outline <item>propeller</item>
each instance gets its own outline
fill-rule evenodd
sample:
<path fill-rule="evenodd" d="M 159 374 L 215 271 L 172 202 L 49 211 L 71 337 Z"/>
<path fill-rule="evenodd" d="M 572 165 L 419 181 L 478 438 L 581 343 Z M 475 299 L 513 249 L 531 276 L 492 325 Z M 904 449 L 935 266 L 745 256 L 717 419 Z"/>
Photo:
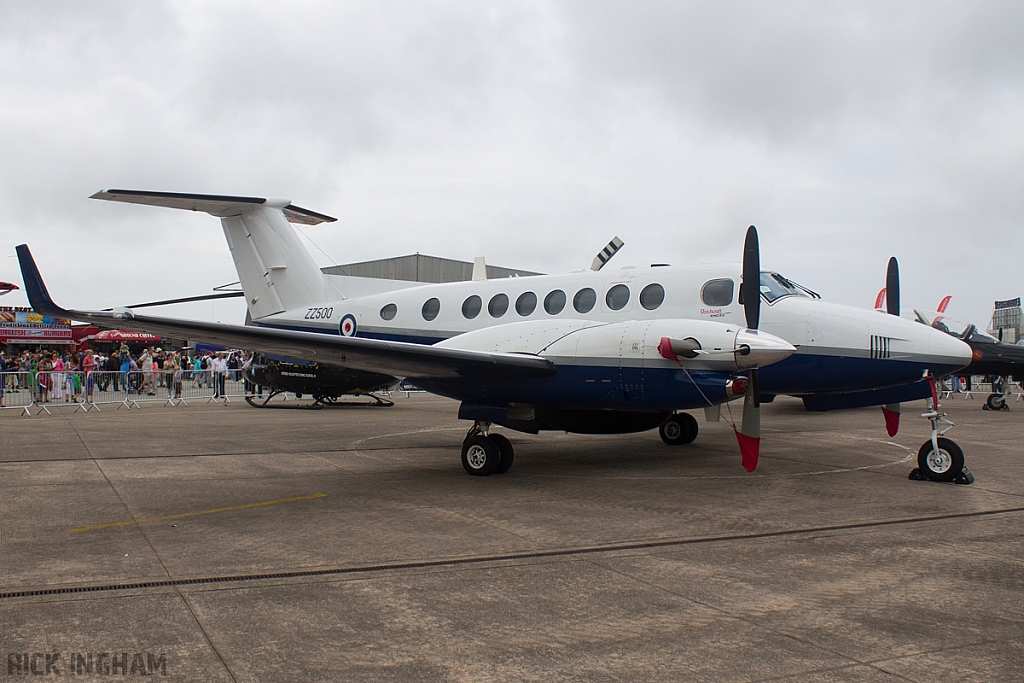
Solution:
<path fill-rule="evenodd" d="M 754 331 L 758 330 L 761 298 L 760 293 L 760 270 L 759 247 L 757 231 L 754 226 L 750 226 L 747 231 L 744 244 L 742 267 L 742 278 L 739 294 L 740 302 L 743 306 L 747 328 Z M 750 473 L 756 468 L 759 455 L 760 435 L 760 409 L 758 371 L 756 367 L 749 370 L 749 378 L 744 396 L 742 423 L 736 434 L 741 453 L 743 467 Z"/>
<path fill-rule="evenodd" d="M 891 257 L 887 266 L 885 296 L 887 313 L 898 317 L 900 313 L 900 294 L 899 271 L 898 263 L 896 257 Z M 885 420 L 887 432 L 890 437 L 896 436 L 899 428 L 900 414 L 900 403 L 892 403 L 882 406 L 882 410 Z"/>
<path fill-rule="evenodd" d="M 886 312 L 891 315 L 900 316 L 900 296 L 899 269 L 896 257 L 891 257 L 888 263 L 886 277 Z"/>

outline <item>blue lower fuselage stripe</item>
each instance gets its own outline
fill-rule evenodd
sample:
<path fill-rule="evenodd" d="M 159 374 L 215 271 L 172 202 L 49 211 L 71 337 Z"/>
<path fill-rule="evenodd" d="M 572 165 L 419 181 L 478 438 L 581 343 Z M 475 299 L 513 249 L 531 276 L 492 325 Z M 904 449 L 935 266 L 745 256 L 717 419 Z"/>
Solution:
<path fill-rule="evenodd" d="M 567 408 L 635 410 L 673 410 L 697 408 L 727 400 L 726 385 L 729 373 L 692 370 L 688 373 L 679 368 L 646 368 L 582 365 L 559 365 L 557 375 L 548 378 L 497 382 L 474 383 L 463 380 L 412 379 L 417 385 L 429 391 L 460 400 L 488 402 L 493 401 L 538 404 L 556 404 Z M 908 383 L 920 379 L 926 369 L 939 377 L 955 370 L 954 366 L 930 366 L 916 361 L 803 353 L 799 351 L 786 359 L 758 371 L 761 394 L 787 394 L 794 395 L 858 391 Z M 396 334 L 366 333 L 360 329 L 357 337 L 432 345 L 441 339 Z M 272 325 L 280 329 L 325 333 L 324 329 L 285 325 Z"/>

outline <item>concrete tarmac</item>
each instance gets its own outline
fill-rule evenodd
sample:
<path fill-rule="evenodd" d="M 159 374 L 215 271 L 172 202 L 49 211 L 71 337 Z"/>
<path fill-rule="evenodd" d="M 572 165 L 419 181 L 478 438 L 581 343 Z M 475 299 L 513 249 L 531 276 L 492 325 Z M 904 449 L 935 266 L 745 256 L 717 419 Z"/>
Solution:
<path fill-rule="evenodd" d="M 457 403 L 417 394 L 391 408 L 255 409 L 242 403 L 112 410 L 20 417 L 15 410 L 0 414 L 0 648 L 6 681 L 39 674 L 54 679 L 85 680 L 155 673 L 160 680 L 207 681 L 916 681 L 1020 681 L 1024 675 L 1024 402 L 1003 413 L 981 411 L 981 401 L 944 401 L 977 482 L 969 486 L 907 480 L 928 430 L 920 402 L 905 406 L 900 434 L 890 440 L 879 409 L 807 414 L 798 401 L 782 398 L 764 408 L 761 464 L 754 474 L 744 472 L 729 424 L 706 424 L 694 445 L 668 448 L 654 432 L 623 436 L 523 435 L 502 430 L 516 446 L 516 465 L 505 475 L 477 478 L 463 472 L 458 453 L 468 424 L 456 420 Z"/>

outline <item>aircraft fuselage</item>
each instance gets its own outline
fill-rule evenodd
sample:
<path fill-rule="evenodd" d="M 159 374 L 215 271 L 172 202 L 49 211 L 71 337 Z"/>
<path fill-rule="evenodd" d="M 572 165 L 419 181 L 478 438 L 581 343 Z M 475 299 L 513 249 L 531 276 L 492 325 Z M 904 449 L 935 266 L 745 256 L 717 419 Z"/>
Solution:
<path fill-rule="evenodd" d="M 378 339 L 507 352 L 539 353 L 527 335 L 577 321 L 622 325 L 628 322 L 710 321 L 741 330 L 744 326 L 744 310 L 738 302 L 739 266 L 719 266 L 638 268 L 439 284 L 395 283 L 391 290 L 335 300 L 258 319 L 258 325 Z M 784 285 L 772 273 L 762 273 L 763 300 L 760 329 L 798 347 L 794 355 L 761 369 L 762 394 L 806 394 L 858 391 L 918 381 L 926 370 L 940 376 L 954 371 L 969 362 L 967 346 L 945 334 L 881 312 L 827 303 Z M 553 358 L 560 372 L 545 381 L 529 380 L 518 392 L 514 382 L 500 388 L 481 386 L 480 394 L 499 393 L 516 401 L 543 403 L 565 395 L 565 382 L 576 386 L 581 406 L 599 404 L 609 408 L 680 409 L 681 390 L 687 393 L 685 404 L 706 405 L 700 392 L 713 391 L 715 403 L 727 399 L 720 381 L 703 387 L 697 371 L 690 372 L 687 391 L 676 376 L 680 369 L 653 354 L 649 328 L 637 323 L 627 330 L 609 329 L 617 338 L 605 340 L 603 350 L 589 355 L 585 365 L 570 357 Z M 364 278 L 330 276 L 339 291 L 358 291 L 365 287 Z M 438 382 L 425 389 L 467 400 L 466 387 Z M 501 330 L 489 335 L 482 331 L 499 326 Z"/>

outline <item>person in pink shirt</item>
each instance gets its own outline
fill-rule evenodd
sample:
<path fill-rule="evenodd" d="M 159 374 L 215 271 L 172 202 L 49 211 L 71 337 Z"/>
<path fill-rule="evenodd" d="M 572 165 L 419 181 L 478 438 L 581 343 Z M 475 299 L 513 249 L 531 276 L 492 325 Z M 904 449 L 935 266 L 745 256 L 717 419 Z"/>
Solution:
<path fill-rule="evenodd" d="M 58 353 L 52 353 L 52 367 L 53 375 L 51 376 L 52 400 L 58 401 L 63 397 L 64 374 L 65 366 L 62 359 Z"/>
<path fill-rule="evenodd" d="M 96 362 L 92 349 L 86 350 L 82 363 L 82 371 L 85 377 L 86 403 L 93 403 L 93 395 L 95 383 L 95 378 L 90 374 L 96 370 Z"/>

